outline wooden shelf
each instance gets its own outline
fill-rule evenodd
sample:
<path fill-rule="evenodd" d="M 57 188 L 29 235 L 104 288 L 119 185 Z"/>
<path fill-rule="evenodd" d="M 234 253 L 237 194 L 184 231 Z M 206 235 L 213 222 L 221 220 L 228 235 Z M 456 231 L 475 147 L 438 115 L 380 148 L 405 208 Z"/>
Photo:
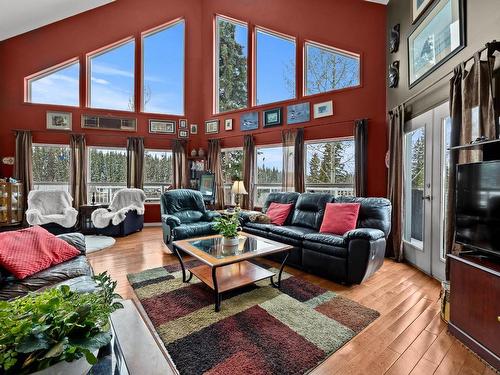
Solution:
<path fill-rule="evenodd" d="M 481 146 L 488 145 L 498 143 L 500 142 L 500 139 L 495 139 L 491 140 L 475 143 L 463 145 L 455 146 L 448 149 L 451 150 L 458 150 L 475 149 L 479 149 L 483 147 Z"/>
<path fill-rule="evenodd" d="M 246 260 L 241 262 L 220 267 L 216 269 L 219 293 L 227 291 L 251 284 L 257 281 L 269 278 L 275 274 Z M 202 265 L 189 269 L 193 274 L 212 289 L 214 289 L 212 277 L 212 268 L 207 265 Z"/>

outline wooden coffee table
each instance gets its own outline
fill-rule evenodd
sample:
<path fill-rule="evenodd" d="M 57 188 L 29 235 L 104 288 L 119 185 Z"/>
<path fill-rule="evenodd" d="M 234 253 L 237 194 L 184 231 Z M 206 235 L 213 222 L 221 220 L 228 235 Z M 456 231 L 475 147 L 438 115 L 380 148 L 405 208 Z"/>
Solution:
<path fill-rule="evenodd" d="M 239 244 L 231 247 L 222 245 L 222 235 L 216 235 L 182 240 L 173 242 L 173 250 L 181 265 L 183 281 L 188 283 L 194 275 L 214 291 L 215 305 L 215 312 L 220 311 L 221 299 L 221 293 L 251 284 L 257 281 L 269 278 L 274 287 L 279 288 L 281 284 L 281 275 L 287 259 L 293 247 L 267 239 L 246 233 L 239 233 Z M 287 252 L 279 270 L 277 282 L 274 282 L 275 273 L 247 261 L 251 259 L 285 251 Z M 179 250 L 182 250 L 205 264 L 187 270 Z"/>

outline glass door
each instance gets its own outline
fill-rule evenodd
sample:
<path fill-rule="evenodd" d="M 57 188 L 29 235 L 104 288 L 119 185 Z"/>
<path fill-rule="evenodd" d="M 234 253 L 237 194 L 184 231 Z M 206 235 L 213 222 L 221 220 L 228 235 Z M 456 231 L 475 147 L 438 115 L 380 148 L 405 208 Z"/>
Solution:
<path fill-rule="evenodd" d="M 439 279 L 444 279 L 445 272 L 444 253 L 444 239 L 445 207 L 447 191 L 449 131 L 448 103 L 444 104 L 409 121 L 405 125 L 403 148 L 404 176 L 404 191 L 403 242 L 405 259 L 423 271 Z"/>

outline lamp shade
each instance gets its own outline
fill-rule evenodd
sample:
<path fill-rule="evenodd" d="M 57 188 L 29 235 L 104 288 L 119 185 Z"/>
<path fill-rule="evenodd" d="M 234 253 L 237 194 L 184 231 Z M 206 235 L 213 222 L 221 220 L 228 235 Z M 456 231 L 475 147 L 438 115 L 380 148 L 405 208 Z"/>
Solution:
<path fill-rule="evenodd" d="M 232 193 L 237 194 L 241 194 L 245 195 L 248 194 L 248 193 L 245 188 L 243 181 L 234 181 L 231 191 Z"/>

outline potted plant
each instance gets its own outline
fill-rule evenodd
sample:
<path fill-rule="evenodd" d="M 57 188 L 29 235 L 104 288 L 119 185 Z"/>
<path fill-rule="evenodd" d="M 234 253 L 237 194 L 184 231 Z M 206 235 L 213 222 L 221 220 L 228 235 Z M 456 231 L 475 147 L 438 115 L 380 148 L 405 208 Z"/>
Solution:
<path fill-rule="evenodd" d="M 0 301 L 0 373 L 7 374 L 86 374 L 92 365 L 97 362 L 96 356 L 98 349 L 108 344 L 111 339 L 109 316 L 115 310 L 124 306 L 114 300 L 120 296 L 114 293 L 116 282 L 111 280 L 108 274 L 104 273 L 93 277 L 98 288 L 92 293 L 79 293 L 70 290 L 69 286 L 65 285 L 38 293 L 34 293 L 9 301 Z"/>
<path fill-rule="evenodd" d="M 239 241 L 238 236 L 238 232 L 240 229 L 240 225 L 238 215 L 232 215 L 229 217 L 224 217 L 222 216 L 215 219 L 214 228 L 216 230 L 223 236 L 222 243 L 223 246 L 234 246 L 238 245 Z"/>

